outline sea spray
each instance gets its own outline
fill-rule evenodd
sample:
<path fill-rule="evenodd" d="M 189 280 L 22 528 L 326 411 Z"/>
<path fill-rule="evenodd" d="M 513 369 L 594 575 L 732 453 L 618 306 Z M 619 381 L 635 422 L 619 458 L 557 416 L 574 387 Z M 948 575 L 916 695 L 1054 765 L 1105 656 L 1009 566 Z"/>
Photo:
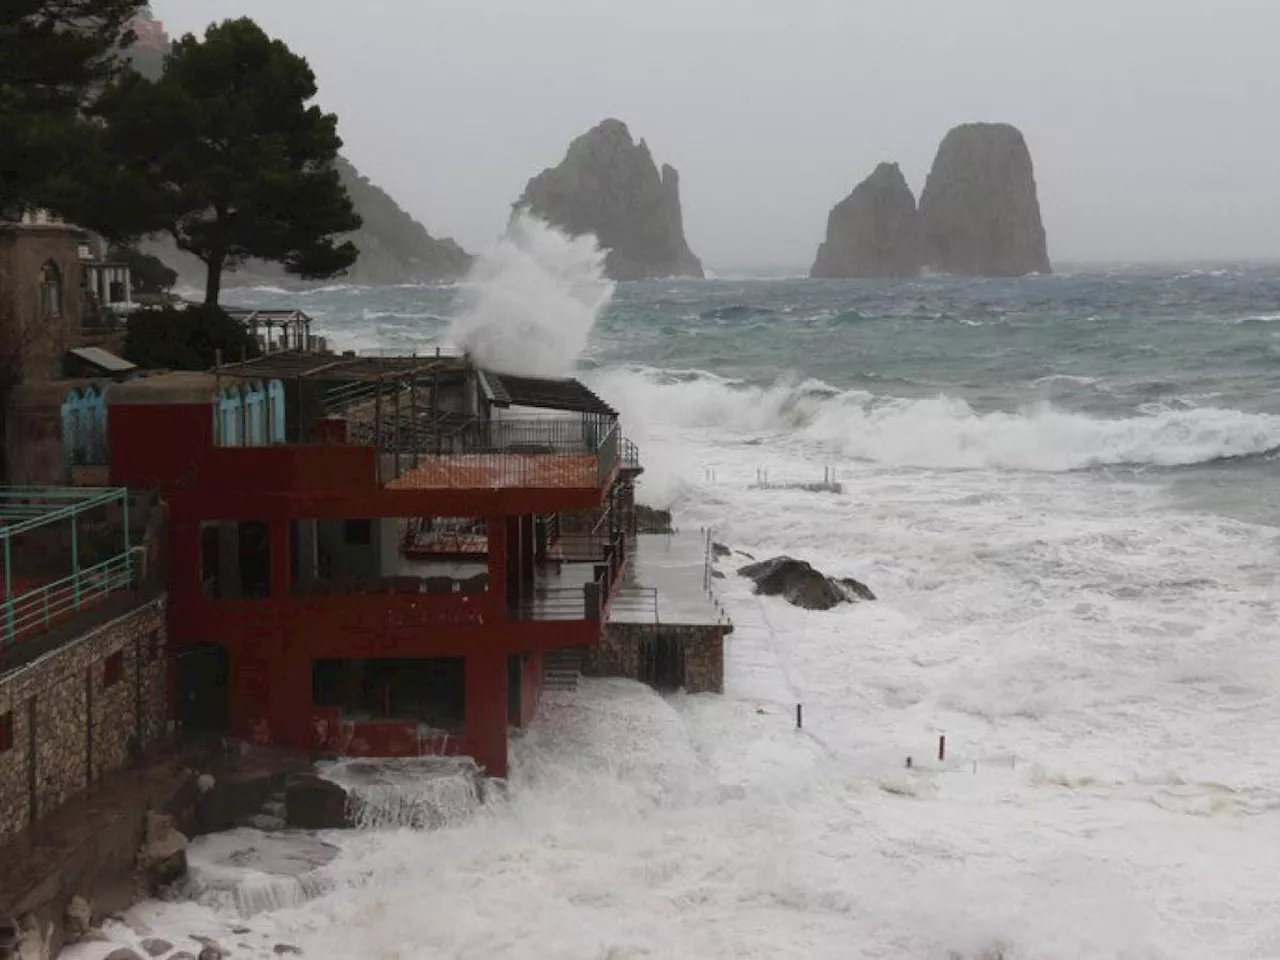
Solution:
<path fill-rule="evenodd" d="M 1180 467 L 1222 460 L 1272 455 L 1280 450 L 1280 415 L 1210 407 L 1183 409 L 1153 408 L 1135 416 L 1106 419 L 1038 404 L 1012 412 L 975 410 L 966 400 L 941 394 L 931 397 L 892 397 L 859 390 L 842 390 L 819 380 L 779 379 L 767 385 L 744 383 L 708 373 L 663 371 L 636 367 L 603 371 L 590 377 L 591 386 L 620 411 L 626 423 L 658 420 L 667 428 L 714 429 L 739 443 L 769 441 L 772 449 L 798 449 L 896 467 L 936 469 L 989 469 L 1058 473 L 1108 466 Z"/>
<path fill-rule="evenodd" d="M 567 376 L 573 372 L 595 322 L 612 297 L 616 285 L 604 275 L 604 254 L 591 234 L 572 238 L 526 213 L 515 215 L 506 234 L 489 253 L 476 261 L 461 293 L 462 309 L 456 314 L 446 339 L 469 353 L 480 365 L 507 373 L 535 376 Z"/>
<path fill-rule="evenodd" d="M 392 758 L 373 760 L 345 760 L 321 766 L 321 775 L 342 787 L 347 793 L 349 819 L 356 828 L 364 830 L 398 829 L 433 829 L 457 824 L 471 817 L 484 801 L 483 780 L 474 762 L 466 758 Z"/>

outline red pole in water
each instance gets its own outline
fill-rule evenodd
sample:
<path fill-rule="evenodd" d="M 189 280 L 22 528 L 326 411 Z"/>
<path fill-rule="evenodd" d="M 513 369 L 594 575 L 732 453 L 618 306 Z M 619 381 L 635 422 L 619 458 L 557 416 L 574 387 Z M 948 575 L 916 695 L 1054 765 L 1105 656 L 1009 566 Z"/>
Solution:
<path fill-rule="evenodd" d="M 939 739 L 938 754 L 938 760 L 941 762 L 945 761 L 946 738 L 945 735 L 940 735 Z"/>

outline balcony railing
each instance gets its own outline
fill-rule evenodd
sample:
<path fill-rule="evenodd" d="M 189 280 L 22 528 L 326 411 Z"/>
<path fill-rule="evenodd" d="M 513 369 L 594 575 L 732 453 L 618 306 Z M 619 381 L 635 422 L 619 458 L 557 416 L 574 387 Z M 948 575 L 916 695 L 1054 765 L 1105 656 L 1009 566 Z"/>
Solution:
<path fill-rule="evenodd" d="M 112 594 L 135 587 L 140 548 L 134 548 L 63 579 L 33 588 L 5 600 L 3 608 L 3 629 L 0 633 L 0 647 L 5 647 L 47 631 L 80 612 L 93 608 Z"/>
<path fill-rule="evenodd" d="M 535 588 L 534 596 L 528 599 L 518 611 L 519 619 L 539 621 L 599 621 L 605 619 L 609 606 L 616 591 L 627 559 L 627 541 L 625 535 L 619 533 L 612 538 L 600 561 L 593 565 L 591 580 L 577 586 Z"/>
<path fill-rule="evenodd" d="M 469 421 L 447 435 L 435 434 L 422 443 L 420 437 L 409 438 L 401 431 L 383 429 L 380 434 L 368 435 L 371 425 L 353 435 L 356 440 L 380 445 L 385 465 L 389 454 L 395 486 L 460 488 L 489 487 L 559 487 L 596 488 L 604 484 L 617 468 L 619 441 L 618 425 L 610 419 L 529 418 Z"/>

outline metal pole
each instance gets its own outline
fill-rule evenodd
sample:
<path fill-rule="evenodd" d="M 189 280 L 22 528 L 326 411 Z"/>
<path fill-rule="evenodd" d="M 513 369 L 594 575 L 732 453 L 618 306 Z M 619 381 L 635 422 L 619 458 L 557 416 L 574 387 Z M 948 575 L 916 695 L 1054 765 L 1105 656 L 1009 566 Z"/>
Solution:
<path fill-rule="evenodd" d="M 395 428 L 394 439 L 395 447 L 393 457 L 394 475 L 397 479 L 401 473 L 401 390 L 402 384 L 396 381 L 393 402 L 393 413 L 395 420 Z"/>
<path fill-rule="evenodd" d="M 376 481 L 380 486 L 382 482 L 382 429 L 381 425 L 382 415 L 382 377 L 378 376 L 375 383 L 376 387 L 374 417 L 376 469 Z"/>
<path fill-rule="evenodd" d="M 80 610 L 81 602 L 80 572 L 78 542 L 78 526 L 77 521 L 78 507 L 73 507 L 71 519 L 71 543 L 73 566 L 73 584 L 74 606 L 76 610 Z"/>
<path fill-rule="evenodd" d="M 7 530 L 3 532 L 4 542 L 4 560 L 5 572 L 7 640 L 11 642 L 14 640 L 15 623 L 15 613 L 11 564 L 11 539 Z"/>
<path fill-rule="evenodd" d="M 132 559 L 130 542 L 131 538 L 129 506 L 129 495 L 126 489 L 123 495 L 123 533 L 125 556 L 125 582 L 123 586 L 132 586 Z"/>

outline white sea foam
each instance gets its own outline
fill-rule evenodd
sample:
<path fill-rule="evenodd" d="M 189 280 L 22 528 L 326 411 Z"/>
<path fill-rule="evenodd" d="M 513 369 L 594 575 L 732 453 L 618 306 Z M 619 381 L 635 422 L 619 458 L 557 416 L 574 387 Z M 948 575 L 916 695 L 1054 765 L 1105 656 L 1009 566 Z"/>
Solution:
<path fill-rule="evenodd" d="M 378 957 L 734 958 L 745 957 L 1057 960 L 1253 960 L 1280 955 L 1274 900 L 1275 850 L 1280 847 L 1280 767 L 1270 746 L 1280 740 L 1280 537 L 1275 530 L 1179 510 L 1162 489 L 1073 468 L 1108 462 L 1179 463 L 1266 448 L 1280 439 L 1275 420 L 1208 408 L 1105 421 L 1043 409 L 987 416 L 947 398 L 890 401 L 812 381 L 757 387 L 706 374 L 604 369 L 592 378 L 643 446 L 642 500 L 674 505 L 680 526 L 715 528 L 715 538 L 760 558 L 786 552 L 871 585 L 880 600 L 817 614 L 754 595 L 726 560 L 717 584 L 736 629 L 726 644 L 726 695 L 660 696 L 632 682 L 586 680 L 578 692 L 548 694 L 532 727 L 514 742 L 510 797 L 437 830 L 325 835 L 343 848 L 315 896 L 274 878 L 254 895 L 276 904 L 245 921 L 239 899 L 140 906 L 132 923 L 189 949 L 192 932 L 264 957 L 282 942 L 318 960 Z M 834 463 L 845 486 L 840 495 L 752 487 L 757 468 L 776 478 L 813 479 Z M 83 944 L 71 956 L 101 960 L 113 945 Z M 138 931 L 114 924 L 107 931 L 119 943 L 137 944 Z M 402 814 L 372 794 L 383 821 Z M 794 728 L 795 704 L 804 703 L 804 730 Z"/>
<path fill-rule="evenodd" d="M 1109 465 L 1177 466 L 1262 453 L 1280 447 L 1280 417 L 1212 407 L 1185 409 L 1153 408 L 1149 415 L 1119 419 L 1101 419 L 1039 405 L 1017 412 L 978 413 L 964 400 L 943 396 L 928 398 L 883 398 L 864 391 L 842 391 L 820 381 L 781 381 L 767 387 L 750 386 L 711 375 L 674 378 L 664 372 L 631 369 L 599 372 L 594 384 L 633 422 L 657 421 L 689 428 L 718 430 L 722 440 L 764 439 L 795 449 L 797 445 L 821 448 L 829 459 L 845 458 L 901 467 L 944 469 L 1006 469 L 1059 472 Z"/>
<path fill-rule="evenodd" d="M 585 348 L 590 330 L 613 295 L 615 285 L 604 276 L 604 255 L 591 235 L 572 238 L 524 212 L 514 218 L 505 237 L 475 263 L 460 294 L 461 307 L 446 338 L 469 352 L 483 365 L 508 373 L 549 376 L 569 375 Z"/>

